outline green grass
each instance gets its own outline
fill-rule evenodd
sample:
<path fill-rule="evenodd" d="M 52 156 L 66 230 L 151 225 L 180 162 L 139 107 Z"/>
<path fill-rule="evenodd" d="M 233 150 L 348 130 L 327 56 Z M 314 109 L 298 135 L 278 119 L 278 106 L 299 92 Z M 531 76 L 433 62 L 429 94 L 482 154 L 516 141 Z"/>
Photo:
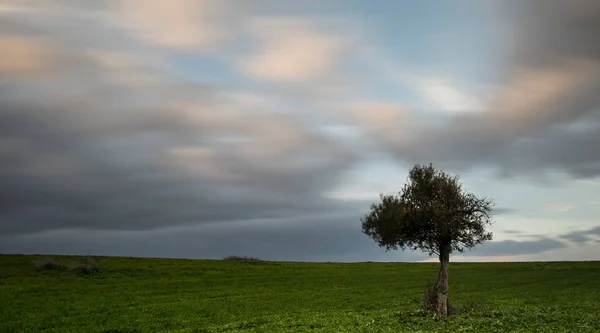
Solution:
<path fill-rule="evenodd" d="M 69 269 L 39 271 L 31 263 L 41 257 L 34 256 L 0 255 L 0 332 L 275 332 L 281 331 L 320 332 L 600 332 L 600 262 L 518 263 L 450 263 L 451 300 L 460 310 L 460 314 L 447 318 L 442 318 L 420 311 L 420 299 L 428 281 L 436 278 L 438 265 L 418 263 L 307 263 L 214 261 L 96 257 L 102 269 L 99 273 L 85 275 Z M 85 262 L 85 258 L 53 256 L 59 263 Z"/>

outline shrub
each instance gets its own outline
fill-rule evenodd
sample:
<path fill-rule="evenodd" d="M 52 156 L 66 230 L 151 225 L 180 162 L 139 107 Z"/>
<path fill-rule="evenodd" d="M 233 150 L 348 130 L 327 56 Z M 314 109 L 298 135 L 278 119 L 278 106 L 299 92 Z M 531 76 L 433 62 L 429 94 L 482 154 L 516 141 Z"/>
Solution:
<path fill-rule="evenodd" d="M 90 275 L 99 273 L 101 270 L 100 265 L 91 257 L 87 257 L 87 261 L 86 263 L 78 264 L 72 268 L 76 271 L 76 272 L 85 275 Z"/>
<path fill-rule="evenodd" d="M 428 281 L 426 290 L 425 291 L 422 298 L 422 309 L 426 311 L 436 311 L 437 309 L 437 293 L 436 286 L 429 281 Z"/>
<path fill-rule="evenodd" d="M 41 271 L 62 270 L 66 268 L 65 265 L 62 264 L 49 257 L 34 261 L 33 264 L 37 269 Z"/>
<path fill-rule="evenodd" d="M 261 261 L 260 259 L 253 257 L 245 256 L 241 256 L 231 255 L 224 258 L 223 259 L 223 260 L 242 261 Z"/>
<path fill-rule="evenodd" d="M 436 284 L 432 283 L 428 280 L 427 288 L 423 294 L 422 303 L 422 309 L 426 311 L 437 312 L 437 289 Z M 455 308 L 448 302 L 448 315 L 454 314 L 457 312 Z"/>

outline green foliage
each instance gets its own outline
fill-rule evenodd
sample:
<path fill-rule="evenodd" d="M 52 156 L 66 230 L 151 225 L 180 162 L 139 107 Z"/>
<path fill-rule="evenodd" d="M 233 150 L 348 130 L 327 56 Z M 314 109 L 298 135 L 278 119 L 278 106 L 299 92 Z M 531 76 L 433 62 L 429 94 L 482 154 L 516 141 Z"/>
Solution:
<path fill-rule="evenodd" d="M 30 263 L 40 256 L 0 256 L 0 332 L 88 332 L 92 333 L 111 332 L 352 332 L 600 332 L 600 283 L 600 262 L 532 263 L 453 263 L 451 290 L 454 303 L 459 312 L 454 316 L 441 317 L 420 309 L 424 282 L 436 274 L 439 265 L 432 263 L 294 263 L 262 261 L 260 265 L 249 265 L 244 262 L 216 260 L 190 260 L 95 257 L 102 265 L 102 274 L 82 275 L 67 271 L 38 271 Z M 85 257 L 57 257 L 58 262 L 85 261 Z"/>
<path fill-rule="evenodd" d="M 463 191 L 458 177 L 449 175 L 441 171 L 437 171 L 432 165 L 426 166 L 416 165 L 409 173 L 407 182 L 398 194 L 380 195 L 381 202 L 372 204 L 370 212 L 361 219 L 363 232 L 388 250 L 392 249 L 396 250 L 409 248 L 415 250 L 420 249 L 431 254 L 439 254 L 444 250 L 452 252 L 454 250 L 462 252 L 466 248 L 470 249 L 492 238 L 492 233 L 486 231 L 486 226 L 492 223 L 492 212 L 493 204 L 490 199 L 477 197 L 473 194 Z"/>

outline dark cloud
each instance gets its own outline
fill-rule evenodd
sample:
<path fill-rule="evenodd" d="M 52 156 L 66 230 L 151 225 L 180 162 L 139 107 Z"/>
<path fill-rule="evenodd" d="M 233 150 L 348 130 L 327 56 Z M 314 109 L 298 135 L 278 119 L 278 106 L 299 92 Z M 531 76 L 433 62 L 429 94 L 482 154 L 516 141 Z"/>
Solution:
<path fill-rule="evenodd" d="M 502 256 L 511 255 L 532 254 L 536 254 L 547 251 L 557 249 L 565 248 L 566 244 L 560 241 L 550 238 L 545 237 L 537 240 L 527 241 L 516 241 L 510 240 L 494 242 L 490 242 L 482 245 L 472 251 L 465 251 L 463 254 L 467 256 Z"/>
<path fill-rule="evenodd" d="M 244 255 L 257 257 L 266 260 L 299 261 L 420 261 L 426 259 L 427 255 L 419 252 L 383 251 L 371 240 L 361 233 L 357 214 L 352 214 L 333 216 L 310 216 L 306 218 L 266 220 L 260 221 L 233 221 L 212 225 L 188 226 L 148 231 L 98 231 L 86 230 L 54 231 L 31 235 L 22 235 L 0 238 L 0 253 L 36 253 L 113 255 L 118 256 L 173 257 L 205 258 L 220 259 L 228 255 Z"/>
<path fill-rule="evenodd" d="M 37 253 L 161 257 L 178 257 L 220 259 L 228 255 L 245 255 L 258 257 L 266 260 L 299 261 L 420 261 L 430 258 L 427 254 L 416 251 L 384 251 L 360 231 L 357 214 L 341 214 L 337 215 L 316 215 L 293 219 L 251 220 L 228 221 L 217 224 L 184 226 L 143 231 L 92 230 L 82 229 L 48 231 L 35 234 L 14 235 L 0 237 L 0 253 Z M 470 251 L 453 255 L 478 256 L 501 256 L 535 254 L 567 247 L 564 242 L 546 237 L 537 240 L 527 241 L 515 241 L 511 240 L 486 243 Z"/>
<path fill-rule="evenodd" d="M 61 110 L 42 106 L 28 106 L 25 101 L 20 105 L 4 103 L 0 107 L 0 122 L 3 129 L 0 139 L 0 183 L 3 189 L 0 213 L 3 217 L 0 226 L 1 232 L 28 232 L 58 228 L 83 227 L 105 229 L 142 229 L 186 223 L 203 223 L 244 218 L 286 217 L 292 215 L 345 209 L 342 205 L 323 198 L 319 195 L 335 183 L 338 170 L 352 161 L 342 154 L 335 160 L 335 150 L 327 150 L 328 143 L 322 138 L 306 136 L 309 146 L 304 152 L 318 154 L 320 150 L 326 151 L 333 162 L 296 170 L 275 166 L 268 167 L 224 153 L 218 161 L 206 161 L 201 157 L 183 163 L 195 163 L 191 168 L 213 168 L 233 171 L 235 178 L 218 182 L 208 176 L 197 177 L 174 165 L 167 151 L 172 146 L 198 144 L 190 141 L 194 138 L 185 126 L 174 122 L 162 122 L 161 116 L 139 115 L 139 122 L 130 128 L 73 120 Z M 284 163 L 273 156 L 271 163 Z M 111 120 L 122 125 L 128 121 L 126 116 L 124 121 Z M 196 134 L 197 140 L 201 141 L 201 134 Z M 288 157 L 295 158 L 293 151 Z"/>
<path fill-rule="evenodd" d="M 560 236 L 559 238 L 566 240 L 572 243 L 576 243 L 580 244 L 590 242 L 594 240 L 594 238 L 600 237 L 600 226 L 592 228 L 586 230 L 578 231 L 574 231 Z"/>
<path fill-rule="evenodd" d="M 522 231 L 516 230 L 503 230 L 503 233 L 510 234 L 518 235 L 522 235 L 523 233 Z"/>
<path fill-rule="evenodd" d="M 569 245 L 565 241 L 580 245 L 594 241 L 600 236 L 600 227 L 594 227 L 586 230 L 575 231 L 559 235 L 556 239 L 541 235 L 525 235 L 536 239 L 527 241 L 518 241 L 510 240 L 495 242 L 493 241 L 482 245 L 472 251 L 468 251 L 463 254 L 473 256 L 475 255 L 490 256 L 515 255 L 530 254 L 536 254 L 551 250 L 564 248 Z M 514 230 L 504 230 L 505 233 L 521 236 L 525 236 L 522 231 Z"/>
<path fill-rule="evenodd" d="M 516 24 L 515 31 L 519 40 L 510 54 L 512 59 L 517 65 L 537 67 L 551 66 L 572 58 L 579 58 L 600 59 L 600 46 L 593 41 L 597 39 L 600 29 L 600 4 L 593 0 L 577 0 L 566 2 L 559 0 L 531 0 L 527 1 L 511 1 L 499 5 L 505 14 L 505 19 L 511 23 Z"/>
<path fill-rule="evenodd" d="M 47 230 L 68 229 L 144 230 L 182 225 L 213 223 L 245 219 L 282 218 L 349 210 L 352 206 L 322 197 L 321 193 L 335 185 L 341 172 L 353 163 L 354 157 L 341 145 L 312 130 L 296 114 L 282 115 L 237 101 L 235 92 L 206 84 L 181 83 L 155 67 L 120 65 L 121 58 L 108 59 L 111 64 L 102 63 L 103 53 L 89 52 L 81 39 L 74 40 L 60 27 L 52 26 L 49 31 L 33 33 L 49 19 L 43 15 L 18 22 L 13 19 L 10 32 L 20 38 L 23 31 L 38 38 L 26 41 L 46 46 L 59 44 L 62 49 L 51 51 L 52 59 L 44 59 L 41 54 L 31 54 L 32 60 L 48 67 L 44 77 L 19 81 L 0 79 L 0 233 L 33 233 Z M 157 76 L 158 80 L 118 81 L 122 70 L 126 75 Z M 243 137 L 239 142 L 218 141 L 233 134 Z M 91 39 L 97 37 L 92 28 Z"/>
<path fill-rule="evenodd" d="M 499 215 L 504 215 L 513 214 L 517 211 L 516 210 L 512 208 L 502 207 L 498 207 L 494 208 L 494 214 Z"/>

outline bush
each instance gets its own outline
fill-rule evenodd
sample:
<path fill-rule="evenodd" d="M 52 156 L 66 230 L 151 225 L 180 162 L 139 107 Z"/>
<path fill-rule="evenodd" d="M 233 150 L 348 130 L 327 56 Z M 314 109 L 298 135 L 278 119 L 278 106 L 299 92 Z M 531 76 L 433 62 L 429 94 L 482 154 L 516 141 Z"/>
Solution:
<path fill-rule="evenodd" d="M 426 311 L 437 312 L 437 287 L 435 283 L 428 281 L 427 288 L 423 294 L 422 303 L 422 309 Z M 454 314 L 458 311 L 454 308 L 448 300 L 448 310 L 449 314 Z"/>
<path fill-rule="evenodd" d="M 424 293 L 422 299 L 422 309 L 426 311 L 436 311 L 437 307 L 437 292 L 435 284 L 433 284 L 429 281 L 428 280 L 427 287 L 427 288 Z"/>
<path fill-rule="evenodd" d="M 241 256 L 231 255 L 224 258 L 223 259 L 223 260 L 242 261 L 261 261 L 260 259 L 252 257 L 245 256 Z"/>
<path fill-rule="evenodd" d="M 42 271 L 63 270 L 66 268 L 65 265 L 62 264 L 49 257 L 47 257 L 33 262 L 33 264 L 38 270 Z"/>
<path fill-rule="evenodd" d="M 85 275 L 90 275 L 100 273 L 101 269 L 99 264 L 91 257 L 87 257 L 87 261 L 86 263 L 78 264 L 72 268 L 76 271 L 76 272 Z"/>

